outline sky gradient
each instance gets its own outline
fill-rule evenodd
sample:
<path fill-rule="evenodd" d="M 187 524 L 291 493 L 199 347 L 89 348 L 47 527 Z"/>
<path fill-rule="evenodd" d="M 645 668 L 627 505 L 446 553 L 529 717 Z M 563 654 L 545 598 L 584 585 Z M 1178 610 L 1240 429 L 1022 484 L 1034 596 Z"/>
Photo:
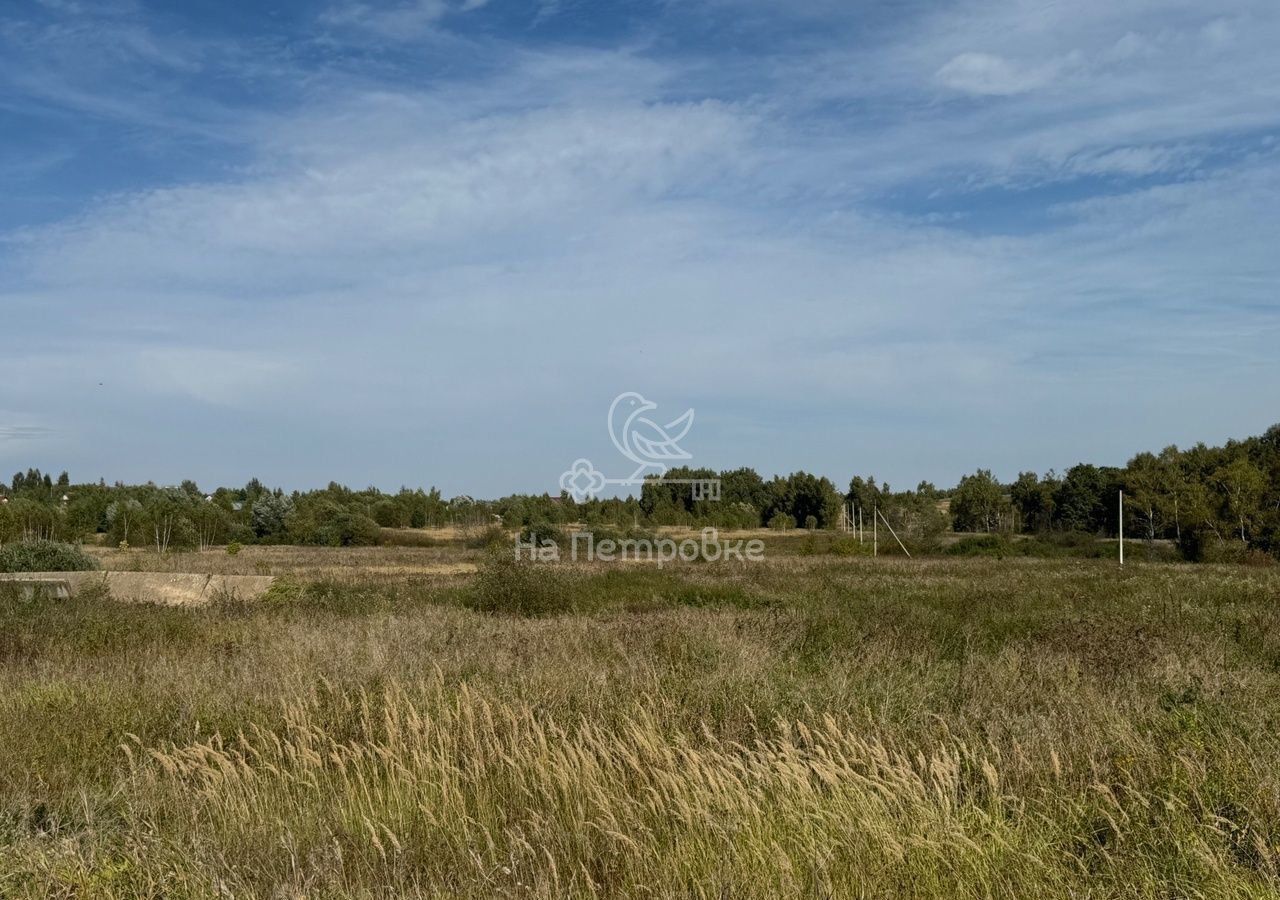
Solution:
<path fill-rule="evenodd" d="M 622 469 L 604 426 L 612 397 L 637 390 L 672 415 L 698 410 L 686 447 L 697 466 L 878 476 L 901 488 L 925 478 L 946 486 L 981 465 L 1003 478 L 1087 461 L 1120 465 L 1136 451 L 1261 433 L 1280 413 L 1280 6 L 1272 0 L 1137 0 L 766 3 L 762 0 L 293 2 L 8 0 L 0 13 L 0 469 L 69 469 L 74 479 L 228 484 L 438 486 L 448 495 L 556 491 L 559 474 L 577 457 Z"/>

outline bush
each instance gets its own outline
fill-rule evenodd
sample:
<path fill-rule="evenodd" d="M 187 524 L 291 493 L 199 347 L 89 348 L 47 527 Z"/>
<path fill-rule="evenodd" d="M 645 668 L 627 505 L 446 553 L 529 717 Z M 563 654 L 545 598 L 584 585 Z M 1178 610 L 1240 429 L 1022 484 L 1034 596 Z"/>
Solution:
<path fill-rule="evenodd" d="M 0 547 L 0 573 L 33 572 L 86 571 L 97 569 L 98 565 L 95 559 L 75 545 L 45 540 L 19 542 Z"/>
<path fill-rule="evenodd" d="M 768 528 L 775 530 L 787 530 L 796 528 L 796 520 L 790 515 L 783 512 L 777 512 L 768 520 Z"/>
<path fill-rule="evenodd" d="M 963 537 L 945 551 L 950 555 L 973 557 L 988 557 L 1003 558 L 1012 554 L 1013 550 L 1012 544 L 1007 537 L 1001 534 L 984 535 Z"/>
<path fill-rule="evenodd" d="M 285 606 L 294 604 L 302 600 L 305 594 L 305 586 L 293 576 L 285 575 L 277 578 L 269 588 L 263 593 L 258 602 L 264 606 Z"/>
<path fill-rule="evenodd" d="M 1195 532 L 1184 532 L 1184 540 L 1181 548 L 1184 556 L 1191 561 L 1215 564 L 1233 564 L 1268 565 L 1274 563 L 1274 559 L 1261 550 L 1249 546 L 1246 542 L 1235 539 L 1220 538 L 1211 533 Z"/>
<path fill-rule="evenodd" d="M 530 616 L 545 615 L 570 611 L 573 606 L 572 597 L 563 579 L 546 564 L 516 558 L 510 549 L 490 550 L 469 588 L 468 605 L 480 611 Z"/>
<path fill-rule="evenodd" d="M 510 547 L 510 538 L 506 530 L 501 525 L 491 524 L 477 534 L 470 535 L 465 539 L 464 544 L 468 549 L 489 550 L 495 550 L 505 547 Z"/>
<path fill-rule="evenodd" d="M 374 546 L 380 543 L 382 534 L 381 527 L 371 518 L 362 514 L 343 511 L 328 522 L 316 529 L 315 538 L 317 543 L 327 546 Z"/>
<path fill-rule="evenodd" d="M 871 552 L 869 544 L 862 544 L 856 537 L 848 536 L 840 538 L 831 541 L 828 547 L 828 552 L 833 555 L 842 556 L 869 555 Z"/>
<path fill-rule="evenodd" d="M 562 530 L 548 521 L 544 519 L 532 521 L 523 528 L 520 535 L 520 542 L 527 544 L 532 544 L 537 547 L 542 547 L 544 541 L 551 541 L 564 553 L 569 549 L 568 539 Z"/>
<path fill-rule="evenodd" d="M 255 535 L 250 527 L 242 523 L 233 523 L 228 529 L 226 537 L 228 543 L 236 543 L 242 545 L 255 543 Z"/>
<path fill-rule="evenodd" d="M 815 531 L 818 526 L 818 521 L 816 516 L 811 514 L 805 517 L 805 528 L 810 531 Z"/>

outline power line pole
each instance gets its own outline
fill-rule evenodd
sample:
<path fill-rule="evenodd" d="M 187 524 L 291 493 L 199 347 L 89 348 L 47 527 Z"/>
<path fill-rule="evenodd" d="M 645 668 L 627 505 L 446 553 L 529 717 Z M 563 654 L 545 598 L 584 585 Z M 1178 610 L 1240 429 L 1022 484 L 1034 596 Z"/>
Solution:
<path fill-rule="evenodd" d="M 1118 530 L 1119 538 L 1119 563 L 1122 568 L 1124 565 L 1124 498 L 1123 489 L 1119 493 L 1119 526 Z"/>

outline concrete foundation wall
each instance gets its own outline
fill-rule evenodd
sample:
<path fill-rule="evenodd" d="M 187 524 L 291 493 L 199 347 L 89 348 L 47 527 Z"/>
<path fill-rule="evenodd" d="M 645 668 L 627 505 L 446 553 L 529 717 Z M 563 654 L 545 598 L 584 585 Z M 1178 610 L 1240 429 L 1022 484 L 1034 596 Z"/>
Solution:
<path fill-rule="evenodd" d="M 219 599 L 250 601 L 260 598 L 274 582 L 273 576 L 238 576 L 171 573 L 111 572 L 88 572 L 30 573 L 0 574 L 0 582 L 14 582 L 24 585 L 28 591 L 42 590 L 59 597 L 71 596 L 89 586 L 105 586 L 112 598 L 124 602 L 157 603 L 167 605 L 204 605 Z"/>

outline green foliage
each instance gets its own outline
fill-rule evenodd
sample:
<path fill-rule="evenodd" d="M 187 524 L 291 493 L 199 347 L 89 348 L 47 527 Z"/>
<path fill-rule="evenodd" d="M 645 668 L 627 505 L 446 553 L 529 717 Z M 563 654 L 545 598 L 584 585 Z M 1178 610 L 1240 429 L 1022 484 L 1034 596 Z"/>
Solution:
<path fill-rule="evenodd" d="M 963 476 L 951 499 L 951 510 L 955 531 L 990 532 L 1000 530 L 1009 506 L 1001 486 L 989 470 L 980 469 L 974 475 Z"/>
<path fill-rule="evenodd" d="M 783 531 L 796 528 L 796 522 L 794 518 L 787 513 L 779 511 L 773 514 L 768 521 L 767 527 L 773 530 Z"/>
<path fill-rule="evenodd" d="M 254 502 L 251 509 L 251 527 L 258 538 L 277 538 L 283 536 L 287 529 L 289 518 L 294 514 L 294 504 L 292 499 L 282 493 L 263 493 Z"/>
<path fill-rule="evenodd" d="M 950 556 L 1002 558 L 1011 557 L 1113 559 L 1119 555 L 1116 541 L 1100 540 L 1091 534 L 1076 532 L 1054 532 L 1028 537 L 1011 536 L 1006 533 L 966 536 L 947 547 L 946 552 Z M 1129 556 L 1155 561 L 1176 558 L 1176 554 L 1169 548 L 1150 549 L 1145 547 L 1134 547 L 1129 552 Z"/>
<path fill-rule="evenodd" d="M 965 536 L 947 548 L 947 555 L 969 557 L 988 557 L 1000 559 L 1013 554 L 1013 543 L 1005 534 L 986 534 Z"/>
<path fill-rule="evenodd" d="M 236 556 L 242 551 L 242 545 L 236 541 L 232 541 L 226 545 L 226 553 L 231 556 Z"/>
<path fill-rule="evenodd" d="M 519 540 L 526 545 L 531 544 L 537 547 L 542 547 L 547 540 L 558 546 L 562 553 L 567 552 L 569 548 L 569 538 L 561 529 L 549 521 L 544 519 L 533 521 L 525 525 L 520 532 Z M 490 530 L 486 535 L 486 543 L 491 543 L 491 538 L 497 537 Z M 505 543 L 506 533 L 500 529 L 502 533 L 501 542 Z"/>
<path fill-rule="evenodd" d="M 565 578 L 551 565 L 524 559 L 517 559 L 512 549 L 494 549 L 487 554 L 469 588 L 466 599 L 471 607 L 484 612 L 529 616 L 538 616 L 567 612 L 573 608 L 573 597 L 566 587 Z"/>
<path fill-rule="evenodd" d="M 1116 503 L 1119 486 L 1112 483 L 1111 472 L 1089 464 L 1080 464 L 1069 469 L 1056 491 L 1054 499 L 1056 512 L 1055 523 L 1062 530 L 1101 534 L 1109 531 L 1114 533 L 1112 508 Z"/>
<path fill-rule="evenodd" d="M 561 536 L 569 524 L 620 529 L 668 525 L 727 530 L 803 524 L 832 531 L 840 521 L 842 503 L 848 503 L 868 530 L 877 509 L 912 552 L 936 552 L 952 515 L 956 531 L 1008 531 L 1036 536 L 1042 540 L 1018 546 L 1057 551 L 1053 535 L 1077 532 L 1114 540 L 1119 528 L 1118 492 L 1125 490 L 1126 536 L 1147 541 L 1146 555 L 1160 555 L 1168 545 L 1180 546 L 1192 560 L 1214 557 L 1223 541 L 1242 541 L 1248 549 L 1280 556 L 1280 424 L 1262 436 L 1215 447 L 1165 448 L 1158 453 L 1137 453 L 1123 469 L 1077 464 L 1063 476 L 1022 472 L 1007 488 L 982 469 L 948 492 L 923 481 L 913 490 L 895 492 L 872 476 L 853 477 L 843 497 L 829 480 L 801 471 L 764 480 L 755 470 L 671 469 L 670 479 L 720 478 L 722 500 L 694 500 L 689 485 L 644 483 L 639 497 L 595 498 L 579 504 L 567 495 L 514 495 L 490 502 L 462 497 L 447 502 L 436 488 L 386 494 L 373 487 L 358 491 L 333 482 L 323 489 L 288 496 L 252 478 L 243 488 L 218 488 L 206 497 L 192 481 L 176 488 L 74 483 L 64 473 L 55 480 L 37 468 L 17 473 L 8 488 L 0 486 L 0 542 L 28 539 L 76 541 L 91 533 L 107 534 L 106 543 L 158 550 L 204 548 L 228 542 L 357 545 L 381 541 L 370 523 L 395 530 L 451 525 L 461 528 L 475 548 L 487 542 L 477 534 L 491 525 Z"/>
<path fill-rule="evenodd" d="M 362 514 L 343 510 L 316 530 L 317 543 L 328 546 L 374 546 L 381 542 L 381 529 L 377 522 Z"/>
<path fill-rule="evenodd" d="M 410 511 L 390 498 L 386 498 L 377 502 L 373 508 L 372 520 L 379 526 L 390 528 L 401 528 L 409 525 L 411 516 Z"/>
<path fill-rule="evenodd" d="M 277 577 L 263 595 L 259 598 L 259 602 L 268 607 L 296 604 L 303 599 L 306 589 L 305 584 L 293 576 L 286 575 Z"/>
<path fill-rule="evenodd" d="M 0 547 L 0 573 L 86 571 L 97 569 L 98 565 L 95 559 L 76 546 L 64 543 L 44 540 L 34 540 L 7 544 Z"/>
<path fill-rule="evenodd" d="M 1055 476 L 1051 473 L 1042 481 L 1034 472 L 1022 472 L 1009 489 L 1011 505 L 1022 530 L 1028 532 L 1043 532 L 1051 528 L 1054 520 L 1056 505 L 1054 498 L 1054 492 L 1057 484 Z"/>
<path fill-rule="evenodd" d="M 863 543 L 853 536 L 844 536 L 832 540 L 828 546 L 828 553 L 839 556 L 871 555 L 871 548 Z"/>

